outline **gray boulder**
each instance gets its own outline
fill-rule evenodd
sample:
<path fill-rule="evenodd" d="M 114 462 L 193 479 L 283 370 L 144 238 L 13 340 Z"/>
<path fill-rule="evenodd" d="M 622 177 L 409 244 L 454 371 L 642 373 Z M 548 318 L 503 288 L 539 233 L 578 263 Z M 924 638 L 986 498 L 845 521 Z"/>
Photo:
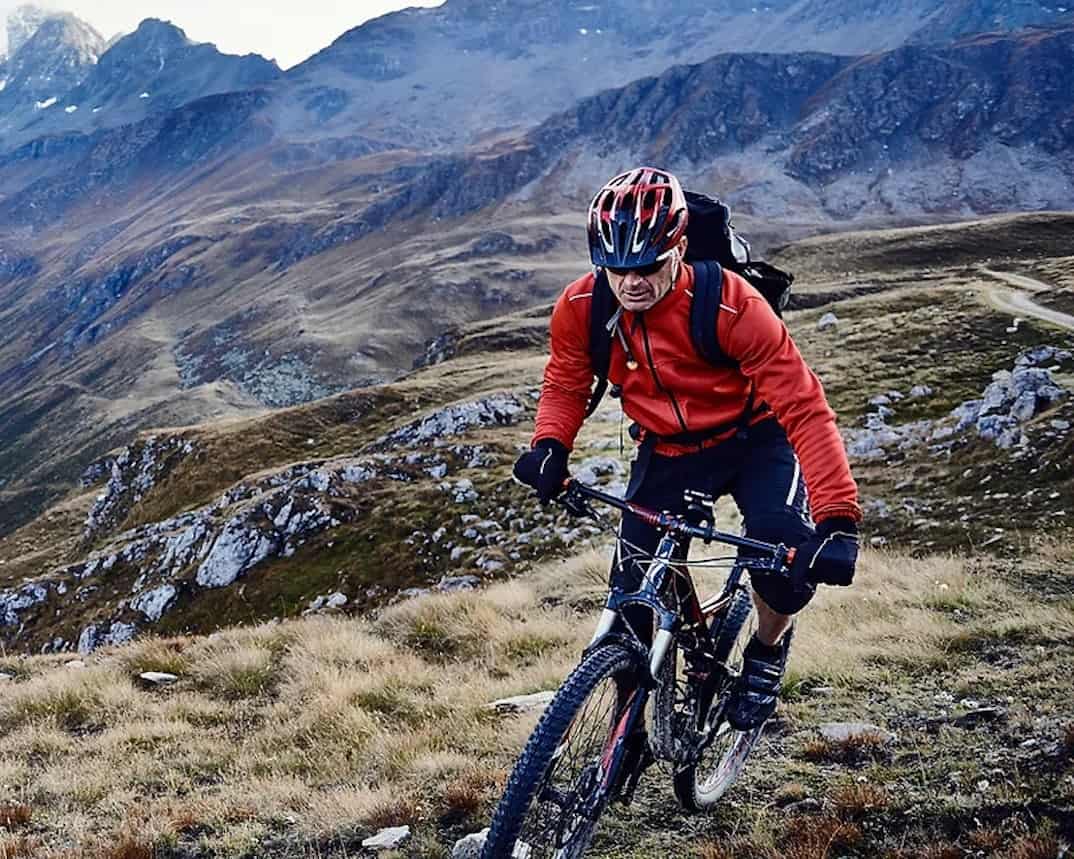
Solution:
<path fill-rule="evenodd" d="M 362 847 L 375 852 L 398 849 L 410 839 L 411 831 L 408 825 L 389 827 L 381 830 L 374 835 L 362 840 Z"/>
<path fill-rule="evenodd" d="M 839 320 L 835 313 L 831 312 L 826 312 L 820 319 L 817 324 L 816 329 L 821 332 L 823 332 L 837 329 L 839 324 Z"/>
<path fill-rule="evenodd" d="M 874 738 L 884 743 L 896 742 L 897 736 L 883 728 L 874 724 L 858 722 L 829 722 L 819 725 L 819 730 L 822 737 L 830 742 L 843 742 L 866 738 Z"/>
<path fill-rule="evenodd" d="M 470 834 L 455 842 L 451 855 L 451 859 L 480 859 L 490 830 L 486 828 L 479 832 Z"/>

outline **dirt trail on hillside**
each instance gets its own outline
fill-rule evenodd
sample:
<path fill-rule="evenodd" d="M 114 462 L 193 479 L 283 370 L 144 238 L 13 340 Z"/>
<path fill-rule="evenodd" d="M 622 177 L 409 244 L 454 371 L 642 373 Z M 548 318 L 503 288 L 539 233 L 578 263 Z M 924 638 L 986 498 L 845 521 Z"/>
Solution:
<path fill-rule="evenodd" d="M 1035 302 L 1029 293 L 1036 293 L 1054 291 L 1053 287 L 1045 283 L 1026 276 L 996 271 L 982 267 L 981 273 L 1016 288 L 1012 289 L 990 286 L 986 287 L 987 294 L 991 303 L 999 309 L 1016 315 L 1036 318 L 1074 332 L 1074 315 L 1069 314 L 1043 307 Z"/>

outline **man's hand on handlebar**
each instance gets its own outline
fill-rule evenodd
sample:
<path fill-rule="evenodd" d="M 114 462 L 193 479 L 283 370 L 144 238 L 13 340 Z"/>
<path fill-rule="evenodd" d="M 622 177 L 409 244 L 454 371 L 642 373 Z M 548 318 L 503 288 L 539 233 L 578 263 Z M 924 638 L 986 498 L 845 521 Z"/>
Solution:
<path fill-rule="evenodd" d="M 836 517 L 821 521 L 817 526 L 815 535 L 798 547 L 791 568 L 791 579 L 798 584 L 824 584 L 846 586 L 851 584 L 854 576 L 859 546 L 857 524 L 851 519 Z"/>
<path fill-rule="evenodd" d="M 516 462 L 513 473 L 517 480 L 535 489 L 542 503 L 547 503 L 562 492 L 569 477 L 567 466 L 569 452 L 563 444 L 555 439 L 545 438 L 537 441 L 532 450 L 522 455 Z"/>

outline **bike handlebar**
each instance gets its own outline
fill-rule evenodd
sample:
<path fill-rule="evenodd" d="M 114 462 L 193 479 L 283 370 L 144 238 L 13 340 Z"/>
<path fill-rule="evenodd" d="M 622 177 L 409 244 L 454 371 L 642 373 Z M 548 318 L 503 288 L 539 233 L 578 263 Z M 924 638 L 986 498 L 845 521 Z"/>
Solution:
<path fill-rule="evenodd" d="M 772 544 L 720 531 L 710 524 L 706 527 L 694 525 L 681 515 L 653 510 L 592 488 L 574 479 L 568 479 L 564 485 L 564 492 L 556 499 L 571 512 L 583 515 L 593 515 L 585 500 L 595 500 L 636 516 L 647 524 L 687 537 L 701 539 L 706 543 L 717 542 L 752 550 L 760 554 L 760 558 L 750 560 L 750 567 L 765 567 L 779 572 L 791 566 L 797 549 L 779 544 Z"/>

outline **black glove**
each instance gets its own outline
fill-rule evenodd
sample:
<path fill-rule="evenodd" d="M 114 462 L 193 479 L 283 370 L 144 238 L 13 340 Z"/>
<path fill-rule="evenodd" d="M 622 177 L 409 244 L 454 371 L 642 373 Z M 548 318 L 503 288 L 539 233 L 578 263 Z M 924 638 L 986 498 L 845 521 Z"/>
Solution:
<path fill-rule="evenodd" d="M 539 439 L 532 450 L 522 455 L 517 461 L 513 470 L 514 477 L 521 482 L 534 488 L 543 503 L 547 503 L 561 492 L 569 475 L 567 470 L 568 450 L 561 442 L 551 438 Z"/>
<path fill-rule="evenodd" d="M 858 526 L 852 519 L 837 517 L 823 520 L 817 525 L 815 535 L 798 547 L 791 568 L 791 579 L 798 587 L 806 583 L 849 586 L 853 579 L 858 552 Z"/>

